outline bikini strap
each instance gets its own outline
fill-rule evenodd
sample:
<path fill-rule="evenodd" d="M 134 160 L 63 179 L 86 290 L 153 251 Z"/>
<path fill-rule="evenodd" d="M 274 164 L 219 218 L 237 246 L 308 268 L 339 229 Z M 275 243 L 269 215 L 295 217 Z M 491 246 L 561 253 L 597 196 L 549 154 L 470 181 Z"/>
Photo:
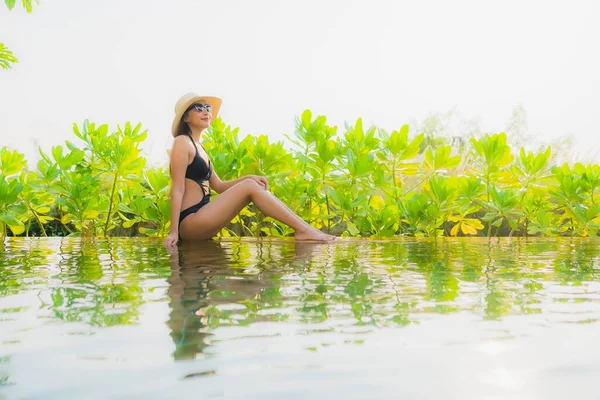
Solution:
<path fill-rule="evenodd" d="M 196 155 L 199 155 L 199 152 L 196 144 L 195 143 L 195 142 L 190 134 L 188 134 L 188 136 L 190 139 L 195 148 Z"/>

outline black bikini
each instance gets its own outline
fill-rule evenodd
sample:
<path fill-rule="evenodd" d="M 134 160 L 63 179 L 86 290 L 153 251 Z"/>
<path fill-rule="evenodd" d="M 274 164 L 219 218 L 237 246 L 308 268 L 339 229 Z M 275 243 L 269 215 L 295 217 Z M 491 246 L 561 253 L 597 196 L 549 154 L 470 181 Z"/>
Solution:
<path fill-rule="evenodd" d="M 202 183 L 209 180 L 212 174 L 211 163 L 209 159 L 208 165 L 200 155 L 197 147 L 191 135 L 188 135 L 195 148 L 195 155 L 191 163 L 187 166 L 185 178 L 192 180 L 199 184 L 203 192 L 203 197 L 200 202 L 180 212 L 179 225 L 181 225 L 181 223 L 185 217 L 196 212 L 210 202 L 210 189 L 205 193 L 205 187 Z"/>

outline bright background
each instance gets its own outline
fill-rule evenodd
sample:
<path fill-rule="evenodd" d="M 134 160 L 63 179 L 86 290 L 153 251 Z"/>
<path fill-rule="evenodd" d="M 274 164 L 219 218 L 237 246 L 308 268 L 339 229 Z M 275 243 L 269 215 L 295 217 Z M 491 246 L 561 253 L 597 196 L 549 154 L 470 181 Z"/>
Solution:
<path fill-rule="evenodd" d="M 35 144 L 46 149 L 73 137 L 71 127 L 87 118 L 98 123 L 142 122 L 150 134 L 144 149 L 154 164 L 165 164 L 171 143 L 170 129 L 174 103 L 185 92 L 192 91 L 224 97 L 221 115 L 228 124 L 240 127 L 242 134 L 265 134 L 277 141 L 294 131 L 294 117 L 308 107 L 315 114 L 327 115 L 330 124 L 352 123 L 359 117 L 389 131 L 407 122 L 417 123 L 433 113 L 453 110 L 462 120 L 476 122 L 484 133 L 505 130 L 515 107 L 521 105 L 527 113 L 527 133 L 547 142 L 574 135 L 573 158 L 598 161 L 600 94 L 600 54 L 598 50 L 600 1 L 510 1 L 494 2 L 477 0 L 383 1 L 342 1 L 140 0 L 42 0 L 30 15 L 17 5 L 12 12 L 0 6 L 0 38 L 20 60 L 10 71 L 0 71 L 0 144 L 26 153 L 31 162 L 37 160 Z"/>

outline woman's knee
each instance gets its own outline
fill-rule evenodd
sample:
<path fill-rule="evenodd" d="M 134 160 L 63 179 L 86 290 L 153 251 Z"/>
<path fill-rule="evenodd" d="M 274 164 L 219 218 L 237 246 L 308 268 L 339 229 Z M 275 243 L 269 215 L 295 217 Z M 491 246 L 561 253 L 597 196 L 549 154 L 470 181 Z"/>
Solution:
<path fill-rule="evenodd" d="M 251 195 L 256 192 L 256 191 L 261 189 L 261 186 L 255 181 L 251 179 L 247 179 L 235 185 L 237 186 L 239 185 L 242 189 L 243 191 L 249 195 Z"/>

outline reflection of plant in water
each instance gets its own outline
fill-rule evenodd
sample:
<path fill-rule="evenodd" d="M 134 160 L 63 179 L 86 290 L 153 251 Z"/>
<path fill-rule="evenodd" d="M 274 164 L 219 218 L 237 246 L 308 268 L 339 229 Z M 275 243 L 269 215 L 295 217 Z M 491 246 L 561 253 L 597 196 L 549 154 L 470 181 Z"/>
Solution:
<path fill-rule="evenodd" d="M 403 325 L 408 323 L 408 311 L 414 306 L 414 302 L 403 291 L 410 290 L 409 286 L 403 286 L 400 280 L 401 270 L 397 267 L 400 259 L 388 260 L 389 267 L 374 265 L 370 268 L 364 268 L 375 259 L 379 260 L 392 253 L 385 250 L 398 247 L 371 243 L 364 243 L 359 246 L 335 246 L 326 258 L 317 251 L 307 266 L 299 272 L 302 290 L 298 297 L 303 305 L 297 310 L 303 313 L 299 317 L 302 322 L 321 322 L 327 319 L 344 317 L 352 315 L 358 324 L 385 325 L 390 322 Z"/>
<path fill-rule="evenodd" d="M 136 323 L 139 315 L 139 309 L 143 302 L 143 291 L 139 284 L 139 279 L 137 275 L 132 273 L 131 269 L 136 263 L 134 255 L 138 249 L 131 242 L 115 240 L 99 240 L 97 241 L 66 241 L 61 248 L 63 256 L 58 264 L 61 269 L 69 272 L 61 275 L 62 280 L 61 285 L 50 289 L 50 303 L 45 305 L 53 312 L 55 317 L 67 321 L 76 321 L 88 323 L 94 326 L 110 326 Z"/>
<path fill-rule="evenodd" d="M 486 291 L 484 311 L 487 319 L 498 319 L 505 315 L 513 313 L 538 313 L 537 303 L 539 304 L 538 295 L 545 287 L 537 281 L 544 278 L 546 265 L 535 262 L 537 255 L 541 248 L 519 240 L 503 243 L 491 241 L 486 244 L 488 254 L 484 271 L 485 287 Z"/>
<path fill-rule="evenodd" d="M 436 302 L 451 302 L 455 300 L 458 294 L 458 281 L 454 274 L 454 270 L 449 262 L 450 258 L 448 253 L 449 247 L 440 242 L 434 241 L 416 242 L 415 244 L 409 247 L 409 260 L 415 264 L 423 275 L 427 284 L 427 288 L 424 294 L 424 300 L 432 300 Z M 435 309 L 442 311 L 454 311 L 443 306 Z"/>
<path fill-rule="evenodd" d="M 334 255 L 327 258 L 319 250 L 328 247 L 313 247 L 314 255 L 297 272 L 300 278 L 300 285 L 301 291 L 297 298 L 302 305 L 296 310 L 301 313 L 298 317 L 301 322 L 310 323 L 321 322 L 336 315 L 342 311 L 337 305 L 347 305 L 352 313 L 359 323 L 366 323 L 372 320 L 372 310 L 370 294 L 372 293 L 371 281 L 360 265 L 358 247 L 336 247 Z"/>
<path fill-rule="evenodd" d="M 173 355 L 177 359 L 194 358 L 208 346 L 221 338 L 217 333 L 220 327 L 246 326 L 266 322 L 312 324 L 325 324 L 324 330 L 336 331 L 341 326 L 402 326 L 417 322 L 426 314 L 469 312 L 494 320 L 510 315 L 544 312 L 547 284 L 583 285 L 596 280 L 600 249 L 593 240 L 465 240 L 429 239 L 398 241 L 340 241 L 332 245 L 306 243 L 233 240 L 183 243 L 167 264 L 161 242 L 150 240 L 86 240 L 61 239 L 60 241 L 28 240 L 6 242 L 0 254 L 0 297 L 12 296 L 24 290 L 36 290 L 42 303 L 41 312 L 66 322 L 75 321 L 101 327 L 138 323 L 141 307 L 151 299 L 168 302 L 170 310 L 167 323 L 175 347 Z M 17 314 L 30 307 L 6 307 L 1 311 Z M 168 285 L 165 291 L 161 279 L 166 279 Z M 578 300 L 588 301 L 579 295 Z"/>
<path fill-rule="evenodd" d="M 301 305 L 295 309 L 301 314 L 297 317 L 301 322 L 308 323 L 315 323 L 324 321 L 330 316 L 328 311 L 329 303 L 336 300 L 336 292 L 331 290 L 335 287 L 330 271 L 321 269 L 317 264 L 317 248 L 314 248 L 315 252 L 312 256 L 307 257 L 306 261 L 298 266 L 295 272 L 299 279 L 300 292 L 297 296 L 298 300 Z"/>
<path fill-rule="evenodd" d="M 600 263 L 598 259 L 598 243 L 590 242 L 584 240 L 572 239 L 559 242 L 560 246 L 556 251 L 556 257 L 554 263 L 554 270 L 556 274 L 556 278 L 563 284 L 568 285 L 572 284 L 578 286 L 587 281 L 592 281 L 597 279 Z"/>
<path fill-rule="evenodd" d="M 50 256 L 54 254 L 53 250 L 48 248 L 43 240 L 33 239 L 25 239 L 21 240 L 14 240 L 0 244 L 0 297 L 17 294 L 21 290 L 25 288 L 29 280 L 37 278 L 46 278 L 49 274 L 47 270 L 38 267 L 49 264 Z"/>
<path fill-rule="evenodd" d="M 495 262 L 495 260 L 488 255 L 484 268 L 485 288 L 485 297 L 484 314 L 486 319 L 496 319 L 509 313 L 512 309 L 511 298 L 503 289 L 503 280 L 500 278 L 501 274 Z"/>
<path fill-rule="evenodd" d="M 235 242 L 227 249 L 237 257 L 234 263 L 229 255 L 225 258 L 231 267 L 216 276 L 206 275 L 198 269 L 197 279 L 205 279 L 202 305 L 195 306 L 197 321 L 204 321 L 194 329 L 207 335 L 217 327 L 231 325 L 240 326 L 265 321 L 294 321 L 311 324 L 353 316 L 356 325 L 404 325 L 418 321 L 419 313 L 451 313 L 463 310 L 482 313 L 486 319 L 497 319 L 512 313 L 540 312 L 539 301 L 540 291 L 544 289 L 543 281 L 554 279 L 546 265 L 535 261 L 539 252 L 548 251 L 547 247 L 514 241 L 505 243 L 498 242 L 432 241 L 378 243 L 360 242 L 357 246 L 341 244 L 334 246 L 314 245 L 304 257 L 290 261 L 289 247 L 279 246 L 278 252 L 273 250 L 273 245 L 252 245 L 242 242 Z M 290 312 L 286 313 L 279 310 L 287 304 L 299 304 Z M 253 284 L 253 279 L 269 282 L 266 287 Z M 474 298 L 462 301 L 461 295 Z M 276 274 L 270 275 L 272 269 L 276 269 Z M 275 307 L 277 312 L 268 312 Z"/>
<path fill-rule="evenodd" d="M 383 244 L 377 246 L 373 256 L 386 267 L 387 279 L 385 279 L 391 287 L 391 291 L 388 304 L 386 306 L 386 310 L 394 310 L 386 318 L 394 324 L 401 326 L 407 325 L 411 322 L 410 313 L 413 312 L 418 302 L 418 295 L 415 289 L 410 285 L 409 280 L 411 273 L 407 268 L 409 264 L 407 246 L 403 245 L 392 246 Z"/>
<path fill-rule="evenodd" d="M 9 379 L 11 377 L 7 375 L 0 375 L 0 386 L 3 386 L 10 385 Z"/>
<path fill-rule="evenodd" d="M 62 320 L 84 322 L 94 326 L 104 327 L 109 326 L 131 324 L 137 322 L 138 314 L 138 309 L 141 304 L 141 288 L 135 286 L 115 285 L 106 286 L 102 285 L 88 285 L 84 289 L 62 288 L 53 288 L 51 294 L 54 316 Z"/>

